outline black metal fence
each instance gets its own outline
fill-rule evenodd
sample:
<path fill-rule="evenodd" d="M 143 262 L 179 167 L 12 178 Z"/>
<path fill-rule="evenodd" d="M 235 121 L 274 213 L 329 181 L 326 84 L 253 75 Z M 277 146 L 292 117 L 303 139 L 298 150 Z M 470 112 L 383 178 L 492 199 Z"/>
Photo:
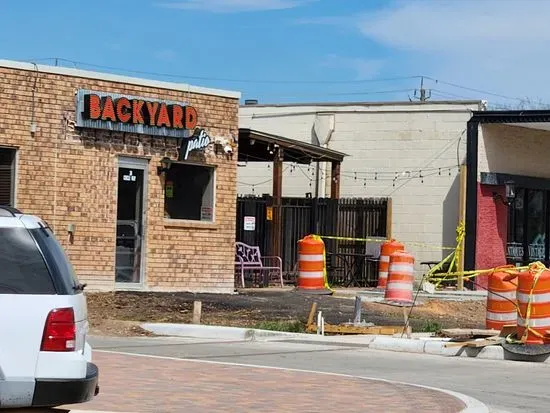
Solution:
<path fill-rule="evenodd" d="M 388 198 L 344 198 L 337 200 L 326 198 L 305 198 L 283 197 L 282 202 L 282 250 L 283 270 L 288 274 L 296 273 L 297 253 L 297 242 L 306 235 L 314 233 L 319 235 L 348 238 L 385 237 L 387 228 Z M 369 260 L 365 253 L 365 242 L 325 239 L 329 284 L 334 285 L 365 287 L 377 285 L 377 264 L 375 260 Z M 270 250 L 272 231 L 272 224 L 268 211 L 272 204 L 272 198 L 268 196 L 257 197 L 243 196 L 237 200 L 237 240 L 252 245 L 259 246 L 264 255 L 272 255 Z M 255 221 L 251 226 L 252 216 Z M 248 223 L 245 227 L 245 216 Z"/>

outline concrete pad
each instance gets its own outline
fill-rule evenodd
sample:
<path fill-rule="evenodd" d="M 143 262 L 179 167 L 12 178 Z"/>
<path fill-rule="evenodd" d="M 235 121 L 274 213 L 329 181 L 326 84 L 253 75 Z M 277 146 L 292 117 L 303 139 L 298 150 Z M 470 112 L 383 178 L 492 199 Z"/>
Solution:
<path fill-rule="evenodd" d="M 370 349 L 382 350 L 391 351 L 396 351 L 416 353 L 424 353 L 424 347 L 426 342 L 421 340 L 407 339 L 402 339 L 384 336 L 377 336 L 371 343 L 369 346 Z"/>

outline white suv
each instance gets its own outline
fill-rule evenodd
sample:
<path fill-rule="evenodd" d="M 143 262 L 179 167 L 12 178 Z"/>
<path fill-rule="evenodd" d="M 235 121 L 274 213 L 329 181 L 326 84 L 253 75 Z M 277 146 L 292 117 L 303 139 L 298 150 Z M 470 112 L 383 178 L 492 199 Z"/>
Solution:
<path fill-rule="evenodd" d="M 86 299 L 83 293 L 84 286 L 77 281 L 72 267 L 63 249 L 46 223 L 34 216 L 24 214 L 13 208 L 0 206 L 0 408 L 27 407 L 50 407 L 89 401 L 98 393 L 98 368 L 91 361 L 91 348 L 86 340 L 88 328 Z"/>

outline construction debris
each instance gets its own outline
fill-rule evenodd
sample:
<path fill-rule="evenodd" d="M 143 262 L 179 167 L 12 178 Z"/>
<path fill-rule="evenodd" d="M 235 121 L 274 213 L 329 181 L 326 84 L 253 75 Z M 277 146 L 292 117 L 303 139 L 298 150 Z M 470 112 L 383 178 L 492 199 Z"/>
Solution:
<path fill-rule="evenodd" d="M 467 347 L 480 348 L 493 345 L 500 345 L 504 344 L 508 335 L 515 331 L 515 326 L 506 326 L 501 330 L 461 329 L 445 329 L 440 331 L 438 335 L 444 337 L 451 338 L 453 341 L 446 343 L 444 347 Z"/>
<path fill-rule="evenodd" d="M 311 307 L 306 327 L 306 331 L 309 333 L 326 334 L 324 333 L 342 335 L 346 334 L 377 335 L 392 335 L 404 332 L 404 327 L 398 326 L 376 326 L 372 323 L 357 322 L 351 323 L 344 323 L 335 325 L 326 323 L 320 312 L 319 311 L 317 323 L 314 322 L 315 315 L 317 308 L 317 303 L 314 302 Z M 355 317 L 355 319 L 361 319 L 356 317 Z"/>
<path fill-rule="evenodd" d="M 441 337 L 447 338 L 451 338 L 455 340 L 470 340 L 480 338 L 487 338 L 495 336 L 499 336 L 500 332 L 499 330 L 493 330 L 471 329 L 467 329 L 455 328 L 453 329 L 443 329 L 437 334 Z"/>

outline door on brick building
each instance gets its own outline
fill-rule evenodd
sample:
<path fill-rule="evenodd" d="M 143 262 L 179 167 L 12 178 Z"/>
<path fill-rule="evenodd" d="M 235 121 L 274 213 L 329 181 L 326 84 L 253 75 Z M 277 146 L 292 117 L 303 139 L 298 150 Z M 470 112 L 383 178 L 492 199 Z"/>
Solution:
<path fill-rule="evenodd" d="M 146 194 L 147 160 L 124 158 L 119 158 L 117 197 L 116 253 L 115 276 L 116 283 L 123 285 L 142 285 L 144 280 L 144 258 L 145 212 L 144 203 L 147 198 Z"/>

